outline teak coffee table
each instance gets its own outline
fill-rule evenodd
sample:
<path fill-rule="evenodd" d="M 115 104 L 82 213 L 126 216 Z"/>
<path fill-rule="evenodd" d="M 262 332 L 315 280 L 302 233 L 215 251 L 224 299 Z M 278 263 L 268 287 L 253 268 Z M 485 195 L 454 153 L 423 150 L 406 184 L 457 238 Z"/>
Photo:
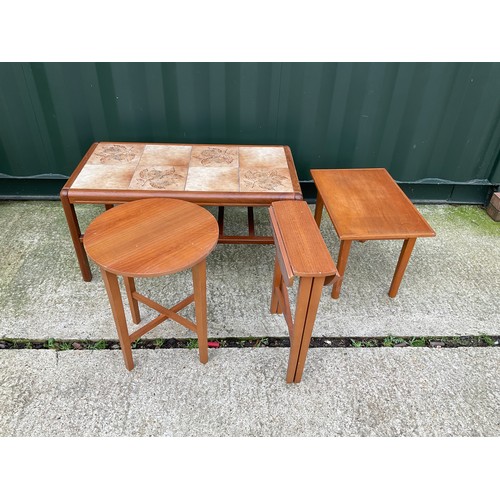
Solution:
<path fill-rule="evenodd" d="M 174 198 L 207 206 L 218 206 L 219 243 L 236 243 L 273 244 L 273 236 L 257 236 L 254 231 L 253 206 L 270 206 L 273 201 L 303 199 L 291 152 L 288 146 L 129 143 L 125 142 L 99 142 L 92 145 L 62 189 L 60 196 L 84 281 L 91 281 L 91 274 L 87 256 L 82 243 L 82 237 L 74 204 L 104 204 L 108 209 L 117 204 L 147 198 Z M 248 206 L 248 236 L 224 235 L 224 206 Z"/>
<path fill-rule="evenodd" d="M 325 206 L 340 241 L 340 248 L 337 263 L 338 271 L 342 277 L 345 271 L 352 241 L 404 239 L 404 241 L 388 295 L 394 299 L 397 293 L 417 237 L 432 237 L 436 234 L 427 222 L 384 168 L 370 168 L 368 169 L 342 169 L 310 170 L 318 191 L 315 215 L 316 222 L 319 226 L 321 221 L 323 206 Z M 338 280 L 333 286 L 332 297 L 338 299 L 342 282 Z"/>

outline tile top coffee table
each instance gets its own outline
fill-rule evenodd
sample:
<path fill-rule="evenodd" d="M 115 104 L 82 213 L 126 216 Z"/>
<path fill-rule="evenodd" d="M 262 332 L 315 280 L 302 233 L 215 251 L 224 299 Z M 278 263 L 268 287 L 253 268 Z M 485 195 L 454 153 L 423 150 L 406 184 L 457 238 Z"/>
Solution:
<path fill-rule="evenodd" d="M 108 209 L 115 204 L 147 198 L 167 197 L 189 201 L 202 205 L 219 206 L 219 243 L 273 243 L 272 236 L 255 236 L 252 206 L 269 206 L 273 201 L 303 199 L 290 148 L 286 146 L 222 145 L 204 144 L 167 144 L 116 142 L 99 142 L 92 145 L 61 191 L 61 199 L 84 281 L 90 281 L 91 275 L 87 257 L 82 243 L 83 239 L 74 207 L 75 204 L 104 204 Z M 226 236 L 223 229 L 224 206 L 248 206 L 248 236 Z"/>
<path fill-rule="evenodd" d="M 318 191 L 315 215 L 316 224 L 320 225 L 323 207 L 326 208 L 340 241 L 340 248 L 337 263 L 338 272 L 343 276 L 345 270 L 352 241 L 404 239 L 404 241 L 388 295 L 394 299 L 397 293 L 417 237 L 432 237 L 436 234 L 424 218 L 384 168 L 369 168 L 367 169 L 312 169 L 311 173 Z M 342 280 L 333 285 L 332 298 L 339 298 Z"/>

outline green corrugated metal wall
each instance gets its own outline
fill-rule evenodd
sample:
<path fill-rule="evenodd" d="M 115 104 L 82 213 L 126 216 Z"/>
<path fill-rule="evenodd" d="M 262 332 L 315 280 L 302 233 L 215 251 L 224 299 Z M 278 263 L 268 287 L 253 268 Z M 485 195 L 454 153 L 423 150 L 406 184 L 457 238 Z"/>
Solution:
<path fill-rule="evenodd" d="M 44 176 L 49 177 L 68 176 L 93 141 L 117 141 L 287 144 L 291 147 L 300 179 L 307 182 L 310 168 L 337 168 L 385 166 L 397 181 L 409 183 L 425 180 L 426 184 L 500 184 L 500 63 L 0 63 L 0 174 L 17 177 Z"/>

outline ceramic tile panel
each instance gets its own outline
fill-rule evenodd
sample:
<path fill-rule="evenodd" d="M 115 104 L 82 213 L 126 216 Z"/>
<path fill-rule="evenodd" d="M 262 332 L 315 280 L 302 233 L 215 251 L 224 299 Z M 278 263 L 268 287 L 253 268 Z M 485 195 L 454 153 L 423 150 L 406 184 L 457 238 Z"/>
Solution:
<path fill-rule="evenodd" d="M 141 166 L 142 164 L 136 169 L 129 186 L 129 189 L 148 190 L 169 190 L 180 191 L 184 190 L 188 171 L 188 167 L 168 166 Z"/>
<path fill-rule="evenodd" d="M 91 156 L 71 187 L 83 189 L 120 189 L 143 190 L 233 192 L 294 192 L 284 148 L 280 146 L 261 146 L 185 145 L 118 143 L 100 143 Z"/>
<path fill-rule="evenodd" d="M 192 167 L 230 167 L 237 168 L 239 164 L 238 161 L 238 147 L 210 146 L 193 146 L 192 149 L 191 160 L 189 166 Z"/>
<path fill-rule="evenodd" d="M 128 188 L 136 167 L 133 165 L 94 165 L 86 164 L 73 183 L 72 188 L 85 189 L 126 189 Z"/>
<path fill-rule="evenodd" d="M 166 145 L 146 145 L 139 163 L 139 167 L 147 166 L 151 167 L 166 166 L 174 166 L 187 167 L 190 161 L 192 146 Z"/>
<path fill-rule="evenodd" d="M 279 169 L 288 168 L 288 165 L 284 149 L 281 147 L 239 147 L 239 158 L 240 168 L 245 169 Z"/>
<path fill-rule="evenodd" d="M 136 144 L 124 144 L 100 143 L 96 148 L 87 162 L 87 165 L 122 165 L 137 166 L 144 150 L 144 145 Z"/>
<path fill-rule="evenodd" d="M 240 169 L 240 192 L 293 192 L 293 187 L 288 168 L 280 168 L 260 169 Z"/>
<path fill-rule="evenodd" d="M 238 169 L 234 167 L 205 167 L 190 167 L 189 170 L 185 190 L 188 191 L 208 191 L 231 192 L 239 192 Z"/>

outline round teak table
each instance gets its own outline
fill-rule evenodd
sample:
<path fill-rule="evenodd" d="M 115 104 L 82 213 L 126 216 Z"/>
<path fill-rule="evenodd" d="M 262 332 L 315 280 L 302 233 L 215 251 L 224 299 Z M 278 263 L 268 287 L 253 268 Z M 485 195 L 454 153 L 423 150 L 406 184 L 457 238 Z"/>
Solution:
<path fill-rule="evenodd" d="M 129 202 L 106 211 L 91 222 L 83 238 L 83 243 L 88 255 L 100 268 L 109 299 L 126 367 L 131 371 L 134 366 L 130 344 L 167 319 L 171 319 L 194 331 L 198 338 L 200 361 L 205 364 L 208 360 L 206 298 L 206 259 L 217 243 L 219 230 L 216 219 L 205 209 L 192 203 L 174 199 L 154 198 Z M 194 293 L 169 309 L 136 292 L 134 277 L 158 277 L 178 272 L 192 268 Z M 138 301 L 160 312 L 157 317 L 131 334 L 128 330 L 117 275 L 123 276 L 133 322 L 138 325 L 140 318 Z M 194 301 L 195 305 L 196 324 L 176 313 Z"/>

